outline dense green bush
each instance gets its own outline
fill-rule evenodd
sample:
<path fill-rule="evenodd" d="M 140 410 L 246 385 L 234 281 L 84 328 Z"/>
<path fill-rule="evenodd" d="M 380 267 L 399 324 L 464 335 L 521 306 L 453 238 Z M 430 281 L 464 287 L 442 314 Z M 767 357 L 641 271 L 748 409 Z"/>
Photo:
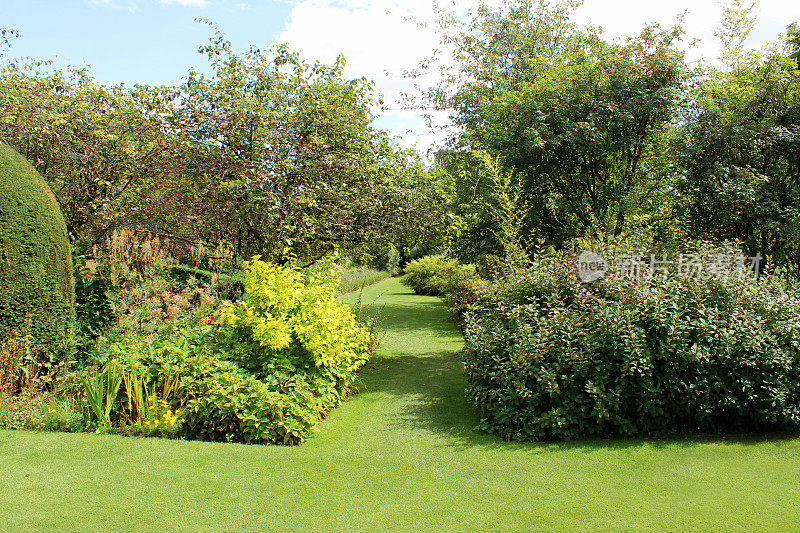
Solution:
<path fill-rule="evenodd" d="M 238 303 L 224 302 L 219 309 L 222 336 L 227 343 L 232 358 L 244 369 L 257 376 L 271 373 L 277 364 L 295 365 L 299 371 L 306 368 L 324 369 L 345 382 L 352 379 L 352 373 L 365 362 L 371 342 L 371 335 L 360 326 L 350 309 L 336 299 L 337 276 L 330 263 L 322 263 L 307 271 L 263 262 L 257 259 L 245 264 L 245 294 Z"/>
<path fill-rule="evenodd" d="M 373 250 L 371 259 L 367 263 L 368 266 L 378 271 L 383 271 L 387 272 L 392 276 L 398 275 L 401 271 L 400 265 L 401 257 L 400 252 L 393 245 L 386 245 Z"/>
<path fill-rule="evenodd" d="M 464 356 L 469 395 L 480 411 L 483 428 L 517 439 L 563 439 L 592 436 L 646 436 L 743 431 L 800 429 L 800 294 L 787 290 L 768 277 L 695 278 L 671 275 L 634 279 L 607 278 L 587 285 L 578 280 L 574 255 L 558 254 L 538 259 L 533 267 L 495 283 L 481 301 L 467 314 Z"/>
<path fill-rule="evenodd" d="M 347 389 L 337 386 L 337 380 L 324 370 L 315 371 L 311 368 L 298 368 L 284 362 L 273 363 L 258 378 L 231 360 L 223 345 L 218 344 L 213 328 L 207 326 L 183 329 L 150 345 L 144 343 L 114 346 L 110 360 L 122 366 L 125 370 L 144 377 L 150 391 L 161 391 L 171 378 L 177 381 L 170 395 L 163 399 L 180 420 L 177 435 L 193 439 L 254 443 L 297 444 L 306 438 L 328 411 L 340 402 Z M 123 410 L 128 392 L 123 384 L 117 402 Z M 114 426 L 122 425 L 126 417 L 115 414 Z"/>
<path fill-rule="evenodd" d="M 109 276 L 103 274 L 107 269 L 93 263 L 87 256 L 87 251 L 84 246 L 77 244 L 73 247 L 74 282 L 75 292 L 75 336 L 76 346 L 75 353 L 76 359 L 83 361 L 88 357 L 98 336 L 114 321 L 113 303 L 110 294 L 112 288 L 107 281 Z"/>
<path fill-rule="evenodd" d="M 23 329 L 29 332 L 38 351 L 54 359 L 64 351 L 70 339 L 74 317 L 73 275 L 70 246 L 65 223 L 59 205 L 49 187 L 26 160 L 7 145 L 0 143 L 0 337 L 5 337 L 15 330 Z"/>
<path fill-rule="evenodd" d="M 475 275 L 475 265 L 462 265 L 457 260 L 449 258 L 443 255 L 430 255 L 409 262 L 404 269 L 404 275 L 400 282 L 412 289 L 417 294 L 442 296 L 448 294 L 454 286 L 463 280 Z"/>
<path fill-rule="evenodd" d="M 470 270 L 457 272 L 458 273 L 449 277 L 445 292 L 441 297 L 450 311 L 452 317 L 458 324 L 463 326 L 465 313 L 475 305 L 481 302 L 488 287 L 488 282 Z"/>

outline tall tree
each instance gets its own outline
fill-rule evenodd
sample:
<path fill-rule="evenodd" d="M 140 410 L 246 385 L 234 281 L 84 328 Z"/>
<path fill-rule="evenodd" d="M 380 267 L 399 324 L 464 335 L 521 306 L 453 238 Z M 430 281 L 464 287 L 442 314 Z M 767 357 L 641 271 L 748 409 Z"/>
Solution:
<path fill-rule="evenodd" d="M 659 202 L 658 197 L 670 189 L 664 186 L 664 137 L 673 116 L 686 72 L 683 56 L 676 46 L 682 32 L 678 27 L 666 31 L 653 26 L 623 43 L 608 42 L 598 31 L 577 29 L 568 19 L 572 3 L 518 0 L 497 11 L 482 5 L 468 24 L 462 25 L 445 41 L 457 51 L 455 73 L 429 94 L 436 106 L 450 109 L 459 129 L 450 146 L 454 151 L 480 149 L 500 158 L 505 166 L 516 168 L 526 195 L 528 243 L 537 240 L 556 245 L 572 237 L 585 235 L 620 234 L 626 226 L 642 220 L 636 213 Z M 465 173 L 477 186 L 463 188 L 474 191 L 489 184 L 478 185 L 479 175 L 474 172 Z"/>
<path fill-rule="evenodd" d="M 113 228 L 121 226 L 136 226 L 143 218 L 142 197 L 148 195 L 147 190 L 170 172 L 170 160 L 177 147 L 166 131 L 163 117 L 170 112 L 171 90 L 140 87 L 131 90 L 123 86 L 107 87 L 97 84 L 85 69 L 69 69 L 65 71 L 43 72 L 34 64 L 9 65 L 0 72 L 0 137 L 26 157 L 50 184 L 61 204 L 70 234 L 74 237 L 97 241 Z"/>
<path fill-rule="evenodd" d="M 173 203 L 176 214 L 185 213 L 185 221 L 208 240 L 230 242 L 239 255 L 262 254 L 271 259 L 280 258 L 286 248 L 299 256 L 311 258 L 337 247 L 349 250 L 393 238 L 413 226 L 424 232 L 425 223 L 436 210 L 430 208 L 436 185 L 413 156 L 394 147 L 385 134 L 372 128 L 372 85 L 367 79 L 343 79 L 344 58 L 340 57 L 331 65 L 308 64 L 283 45 L 270 54 L 255 48 L 239 56 L 218 30 L 208 45 L 201 50 L 211 61 L 213 76 L 191 73 L 180 90 L 181 100 L 171 126 L 183 136 L 187 145 L 185 163 Z"/>
<path fill-rule="evenodd" d="M 724 69 L 707 68 L 691 93 L 684 116 L 680 147 L 685 177 L 681 185 L 685 213 L 684 224 L 691 237 L 741 240 L 751 255 L 759 252 L 772 258 L 776 263 L 797 269 L 800 265 L 800 74 L 793 59 L 779 53 L 776 46 L 761 52 L 747 52 L 740 46 L 755 21 L 738 24 L 743 14 L 753 18 L 752 11 L 743 10 L 735 4 L 726 10 L 722 28 L 732 28 L 740 33 L 723 40 Z"/>

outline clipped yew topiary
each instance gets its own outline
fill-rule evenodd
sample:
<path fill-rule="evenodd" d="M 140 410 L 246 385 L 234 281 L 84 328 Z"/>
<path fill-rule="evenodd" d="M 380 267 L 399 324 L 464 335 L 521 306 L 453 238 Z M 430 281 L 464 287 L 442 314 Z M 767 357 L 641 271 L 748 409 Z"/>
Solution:
<path fill-rule="evenodd" d="M 41 356 L 56 357 L 64 348 L 71 332 L 74 319 L 74 290 L 70 246 L 65 223 L 57 201 L 48 185 L 28 162 L 12 148 L 0 142 L 0 338 L 4 338 L 13 331 L 31 334 L 34 349 Z"/>

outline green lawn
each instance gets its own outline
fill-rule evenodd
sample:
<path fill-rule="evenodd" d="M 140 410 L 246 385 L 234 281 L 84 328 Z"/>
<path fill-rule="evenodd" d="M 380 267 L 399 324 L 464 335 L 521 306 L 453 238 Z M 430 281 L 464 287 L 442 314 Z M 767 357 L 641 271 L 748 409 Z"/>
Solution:
<path fill-rule="evenodd" d="M 476 420 L 463 396 L 464 383 L 456 353 L 462 340 L 437 298 L 414 296 L 394 279 L 365 289 L 363 299 L 381 309 L 386 333 L 379 354 L 365 370 L 361 392 L 334 411 L 311 440 L 299 447 L 268 447 L 132 438 L 87 434 L 56 434 L 0 431 L 0 529 L 100 530 L 137 529 L 199 530 L 268 529 L 288 531 L 415 530 L 459 531 L 498 530 L 797 530 L 800 519 L 800 439 L 679 441 L 598 441 L 563 444 L 513 444 L 473 431 Z"/>

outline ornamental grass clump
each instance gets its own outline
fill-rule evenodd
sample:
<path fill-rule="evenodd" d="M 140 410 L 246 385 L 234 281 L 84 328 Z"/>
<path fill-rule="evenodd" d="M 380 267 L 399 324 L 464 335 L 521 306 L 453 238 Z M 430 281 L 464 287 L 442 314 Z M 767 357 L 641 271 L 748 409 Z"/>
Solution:
<path fill-rule="evenodd" d="M 654 436 L 800 430 L 800 294 L 769 276 L 734 275 L 721 277 L 666 274 L 628 278 L 611 276 L 586 284 L 579 280 L 574 253 L 562 252 L 538 258 L 532 266 L 495 283 L 466 315 L 464 356 L 469 396 L 480 411 L 483 428 L 509 438 L 524 440 L 567 439 L 585 437 Z"/>

